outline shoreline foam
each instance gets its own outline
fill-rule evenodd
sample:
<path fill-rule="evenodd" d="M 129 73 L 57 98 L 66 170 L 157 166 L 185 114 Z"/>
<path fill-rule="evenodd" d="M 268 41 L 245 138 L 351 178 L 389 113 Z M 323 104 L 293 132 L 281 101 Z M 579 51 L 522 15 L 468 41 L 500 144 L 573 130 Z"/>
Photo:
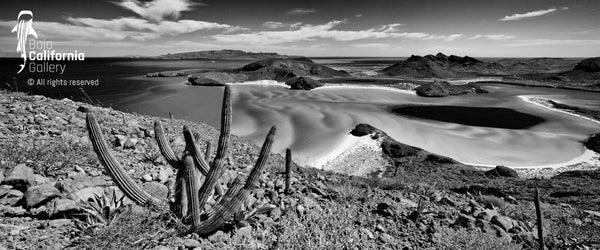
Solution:
<path fill-rule="evenodd" d="M 597 120 L 589 117 L 565 110 L 549 106 L 539 101 L 534 100 L 539 99 L 545 102 L 547 102 L 550 100 L 541 97 L 538 95 L 519 95 L 518 97 L 524 101 L 550 110 L 573 116 L 590 121 L 595 123 L 600 124 L 600 121 Z"/>

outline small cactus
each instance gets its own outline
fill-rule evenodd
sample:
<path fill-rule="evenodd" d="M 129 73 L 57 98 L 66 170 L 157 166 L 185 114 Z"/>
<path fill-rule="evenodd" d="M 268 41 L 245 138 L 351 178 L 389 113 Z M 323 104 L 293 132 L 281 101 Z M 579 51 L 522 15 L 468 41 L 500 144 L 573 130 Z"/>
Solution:
<path fill-rule="evenodd" d="M 225 160 L 229 146 L 231 114 L 230 87 L 225 87 L 221 119 L 221 129 L 215 158 L 211 161 L 209 159 L 212 153 L 210 143 L 207 143 L 207 148 L 204 152 L 196 142 L 199 137 L 189 126 L 185 126 L 183 132 L 187 148 L 181 157 L 177 157 L 166 139 L 163 126 L 159 120 L 154 124 L 156 140 L 161 153 L 171 167 L 177 170 L 176 180 L 169 189 L 170 191 L 169 200 L 162 200 L 152 196 L 139 187 L 126 173 L 109 150 L 98 123 L 94 115 L 88 111 L 86 121 L 90 139 L 94 149 L 100 161 L 113 180 L 126 196 L 137 204 L 148 208 L 154 211 L 163 211 L 170 210 L 185 221 L 189 221 L 191 225 L 189 233 L 193 232 L 202 235 L 207 235 L 217 230 L 236 213 L 241 209 L 243 203 L 258 184 L 259 177 L 267 161 L 271 148 L 276 129 L 274 125 L 270 130 L 261 149 L 257 162 L 244 183 L 239 176 L 235 179 L 229 189 L 225 192 L 218 181 L 225 170 Z M 214 189 L 219 198 L 212 211 L 203 216 L 202 212 L 209 197 L 213 195 Z M 200 185 L 200 174 L 206 176 L 204 182 Z"/>
<path fill-rule="evenodd" d="M 535 184 L 534 201 L 536 212 L 536 216 L 538 236 L 538 240 L 539 248 L 540 250 L 544 250 L 545 248 L 543 233 L 543 220 L 542 213 L 540 205 L 540 200 L 539 196 L 538 183 L 536 179 Z"/>
<path fill-rule="evenodd" d="M 292 154 L 290 148 L 286 149 L 285 168 L 285 192 L 286 194 L 290 194 L 291 192 L 291 187 L 292 163 Z"/>

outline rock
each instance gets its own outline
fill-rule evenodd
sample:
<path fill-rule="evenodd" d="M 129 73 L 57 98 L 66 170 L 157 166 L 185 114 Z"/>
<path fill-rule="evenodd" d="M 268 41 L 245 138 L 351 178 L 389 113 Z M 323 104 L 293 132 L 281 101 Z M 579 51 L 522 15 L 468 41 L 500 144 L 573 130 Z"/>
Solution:
<path fill-rule="evenodd" d="M 484 210 L 478 213 L 479 214 L 474 214 L 475 217 L 478 218 L 482 219 L 486 221 L 490 221 L 494 216 L 500 216 L 500 213 L 499 215 L 498 211 L 491 209 L 484 209 Z"/>
<path fill-rule="evenodd" d="M 304 207 L 304 206 L 301 205 L 297 205 L 296 208 L 296 210 L 300 216 L 305 214 L 306 210 Z"/>
<path fill-rule="evenodd" d="M 363 227 L 359 228 L 359 231 L 364 234 L 370 239 L 374 239 L 375 237 L 373 233 L 369 230 L 365 228 L 361 228 Z"/>
<path fill-rule="evenodd" d="M 518 225 L 518 223 L 512 219 L 508 217 L 499 215 L 495 215 L 497 216 L 493 216 L 490 221 L 491 224 L 496 225 L 502 229 L 506 232 L 507 232 L 514 227 Z"/>
<path fill-rule="evenodd" d="M 183 242 L 183 244 L 186 248 L 191 249 L 198 247 L 202 246 L 201 245 L 199 241 L 192 239 L 185 239 Z"/>
<path fill-rule="evenodd" d="M 383 234 L 380 234 L 379 239 L 381 241 L 384 243 L 390 243 L 395 239 L 390 235 L 385 233 L 381 233 Z"/>
<path fill-rule="evenodd" d="M 390 217 L 394 215 L 393 207 L 386 203 L 378 203 L 376 209 L 372 212 L 374 213 L 384 217 Z"/>
<path fill-rule="evenodd" d="M 50 183 L 46 183 L 48 184 L 44 184 L 28 188 L 24 195 L 26 207 L 30 208 L 35 207 L 42 205 L 60 195 L 60 191 L 56 188 Z"/>
<path fill-rule="evenodd" d="M 248 239 L 252 239 L 252 227 L 250 226 L 244 226 L 246 227 L 239 228 L 235 234 L 235 237 L 238 237 L 244 239 L 244 238 Z"/>
<path fill-rule="evenodd" d="M 229 234 L 224 233 L 224 232 L 220 230 L 216 232 L 208 237 L 208 240 L 213 243 L 222 242 L 228 242 L 230 238 Z"/>
<path fill-rule="evenodd" d="M 270 217 L 275 221 L 279 220 L 280 216 L 281 218 L 282 213 L 281 209 L 278 207 L 274 208 L 274 209 L 270 211 Z"/>
<path fill-rule="evenodd" d="M 35 178 L 33 170 L 24 164 L 19 164 L 13 168 L 5 177 L 0 184 L 1 185 L 11 185 L 17 189 L 24 191 L 30 186 L 35 185 Z"/>
<path fill-rule="evenodd" d="M 363 136 L 372 134 L 376 132 L 377 130 L 377 129 L 369 124 L 362 123 L 357 125 L 356 125 L 354 129 L 349 133 L 353 135 L 354 136 L 361 137 Z"/>
<path fill-rule="evenodd" d="M 151 175 L 149 174 L 145 174 L 141 177 L 144 182 L 151 182 L 153 179 Z"/>
<path fill-rule="evenodd" d="M 72 213 L 76 213 L 80 211 L 81 209 L 76 203 L 75 201 L 68 199 L 55 199 L 53 200 L 47 204 L 48 208 L 47 208 L 49 216 L 48 217 L 63 215 L 67 215 Z"/>
<path fill-rule="evenodd" d="M 164 185 L 157 182 L 147 182 L 142 184 L 142 189 L 144 190 L 153 196 L 161 199 L 166 200 L 168 195 L 168 187 Z"/>
<path fill-rule="evenodd" d="M 128 138 L 125 142 L 123 146 L 124 149 L 134 149 L 137 144 L 138 144 L 139 140 L 136 138 Z"/>
<path fill-rule="evenodd" d="M 377 224 L 375 230 L 376 232 L 380 232 L 385 233 L 386 231 L 386 230 L 381 224 Z"/>
<path fill-rule="evenodd" d="M 24 215 L 27 211 L 24 208 L 20 207 L 16 207 L 0 205 L 0 214 L 1 214 L 6 217 L 13 216 L 20 216 Z"/>
<path fill-rule="evenodd" d="M 123 147 L 127 141 L 128 139 L 128 137 L 124 135 L 114 135 L 115 139 L 114 145 L 118 147 Z"/>
<path fill-rule="evenodd" d="M 49 221 L 48 224 L 51 227 L 57 227 L 55 228 L 66 226 L 71 224 L 71 220 L 69 219 L 54 219 Z"/>
<path fill-rule="evenodd" d="M 503 166 L 495 166 L 497 167 L 484 173 L 488 176 L 510 177 L 517 178 L 519 177 L 517 172 L 516 171 L 516 170 Z"/>
<path fill-rule="evenodd" d="M 3 198 L 12 188 L 12 186 L 8 185 L 0 185 L 0 198 Z"/>
<path fill-rule="evenodd" d="M 286 85 L 290 86 L 291 89 L 304 90 L 310 90 L 316 88 L 321 87 L 325 84 L 316 81 L 311 78 L 307 77 L 295 77 L 290 79 L 285 82 Z"/>
<path fill-rule="evenodd" d="M 165 169 L 161 169 L 158 173 L 157 177 L 156 178 L 158 181 L 163 183 L 167 181 L 171 175 L 172 176 L 174 174 L 173 170 L 171 168 L 167 168 Z"/>
<path fill-rule="evenodd" d="M 0 204 L 8 205 L 10 206 L 14 206 L 23 198 L 23 194 L 21 191 L 14 189 L 9 190 L 1 200 L 0 198 Z"/>
<path fill-rule="evenodd" d="M 87 187 L 82 189 L 81 189 L 72 193 L 68 194 L 68 197 L 72 200 L 76 202 L 88 202 L 88 198 L 93 200 L 96 196 L 96 195 L 102 197 L 104 194 L 104 188 L 100 187 Z"/>
<path fill-rule="evenodd" d="M 478 86 L 472 83 L 461 85 L 454 85 L 445 81 L 434 81 L 434 82 L 422 84 L 420 87 L 415 88 L 417 95 L 427 97 L 445 97 L 449 95 L 458 95 L 476 92 L 477 93 L 487 93 L 488 91 L 483 90 Z"/>
<path fill-rule="evenodd" d="M 188 83 L 192 85 L 211 86 L 223 86 L 227 83 L 243 82 L 247 80 L 247 76 L 242 74 L 231 73 L 223 72 L 203 72 L 205 73 L 200 73 L 192 75 L 193 76 L 188 77 Z"/>
<path fill-rule="evenodd" d="M 474 217 L 468 215 L 460 214 L 454 223 L 456 225 L 458 225 L 468 229 L 474 228 L 476 220 Z"/>

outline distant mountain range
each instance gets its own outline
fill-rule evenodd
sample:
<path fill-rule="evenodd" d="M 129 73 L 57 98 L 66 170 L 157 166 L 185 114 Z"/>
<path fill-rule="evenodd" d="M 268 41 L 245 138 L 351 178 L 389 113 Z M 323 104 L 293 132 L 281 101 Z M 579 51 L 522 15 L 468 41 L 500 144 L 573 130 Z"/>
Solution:
<path fill-rule="evenodd" d="M 285 58 L 290 57 L 285 55 L 280 55 L 276 53 L 254 52 L 248 52 L 240 50 L 208 50 L 206 51 L 187 52 L 179 53 L 167 54 L 155 57 L 153 58 L 164 59 L 195 59 L 218 60 L 257 60 L 269 58 Z"/>

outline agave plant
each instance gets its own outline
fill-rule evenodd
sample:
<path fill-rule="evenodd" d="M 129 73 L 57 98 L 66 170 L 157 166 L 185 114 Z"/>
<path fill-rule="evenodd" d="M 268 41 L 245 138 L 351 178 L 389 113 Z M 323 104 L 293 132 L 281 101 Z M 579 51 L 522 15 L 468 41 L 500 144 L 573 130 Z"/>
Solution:
<path fill-rule="evenodd" d="M 127 174 L 116 159 L 111 153 L 103 136 L 95 115 L 88 111 L 86 121 L 89 134 L 94 150 L 98 156 L 101 163 L 112 178 L 114 182 L 127 197 L 137 204 L 154 211 L 171 211 L 190 226 L 189 233 L 193 232 L 202 235 L 207 235 L 217 230 L 237 212 L 241 209 L 243 203 L 258 184 L 259 177 L 267 161 L 276 129 L 274 125 L 270 130 L 265 140 L 255 165 L 244 183 L 239 175 L 225 191 L 218 181 L 225 170 L 225 160 L 229 146 L 231 115 L 230 87 L 226 86 L 224 90 L 224 96 L 221 115 L 221 127 L 216 154 L 213 160 L 209 160 L 210 154 L 210 147 L 203 153 L 193 130 L 190 126 L 184 126 L 183 131 L 186 144 L 185 150 L 180 157 L 176 156 L 165 135 L 162 123 L 157 120 L 154 125 L 156 142 L 161 153 L 169 165 L 177 171 L 176 180 L 169 189 L 174 190 L 167 201 L 154 197 L 139 187 Z M 207 200 L 214 194 L 216 203 L 209 212 L 204 209 Z M 204 183 L 200 182 L 201 174 L 205 176 Z"/>
<path fill-rule="evenodd" d="M 124 195 L 118 195 L 115 189 L 111 189 L 112 193 L 106 190 L 105 189 L 103 195 L 95 194 L 93 198 L 89 198 L 87 202 L 83 202 L 82 206 L 82 210 L 88 215 L 88 223 L 91 224 L 101 223 L 102 224 L 109 224 L 114 221 L 117 217 L 123 210 L 123 201 L 125 197 Z"/>

